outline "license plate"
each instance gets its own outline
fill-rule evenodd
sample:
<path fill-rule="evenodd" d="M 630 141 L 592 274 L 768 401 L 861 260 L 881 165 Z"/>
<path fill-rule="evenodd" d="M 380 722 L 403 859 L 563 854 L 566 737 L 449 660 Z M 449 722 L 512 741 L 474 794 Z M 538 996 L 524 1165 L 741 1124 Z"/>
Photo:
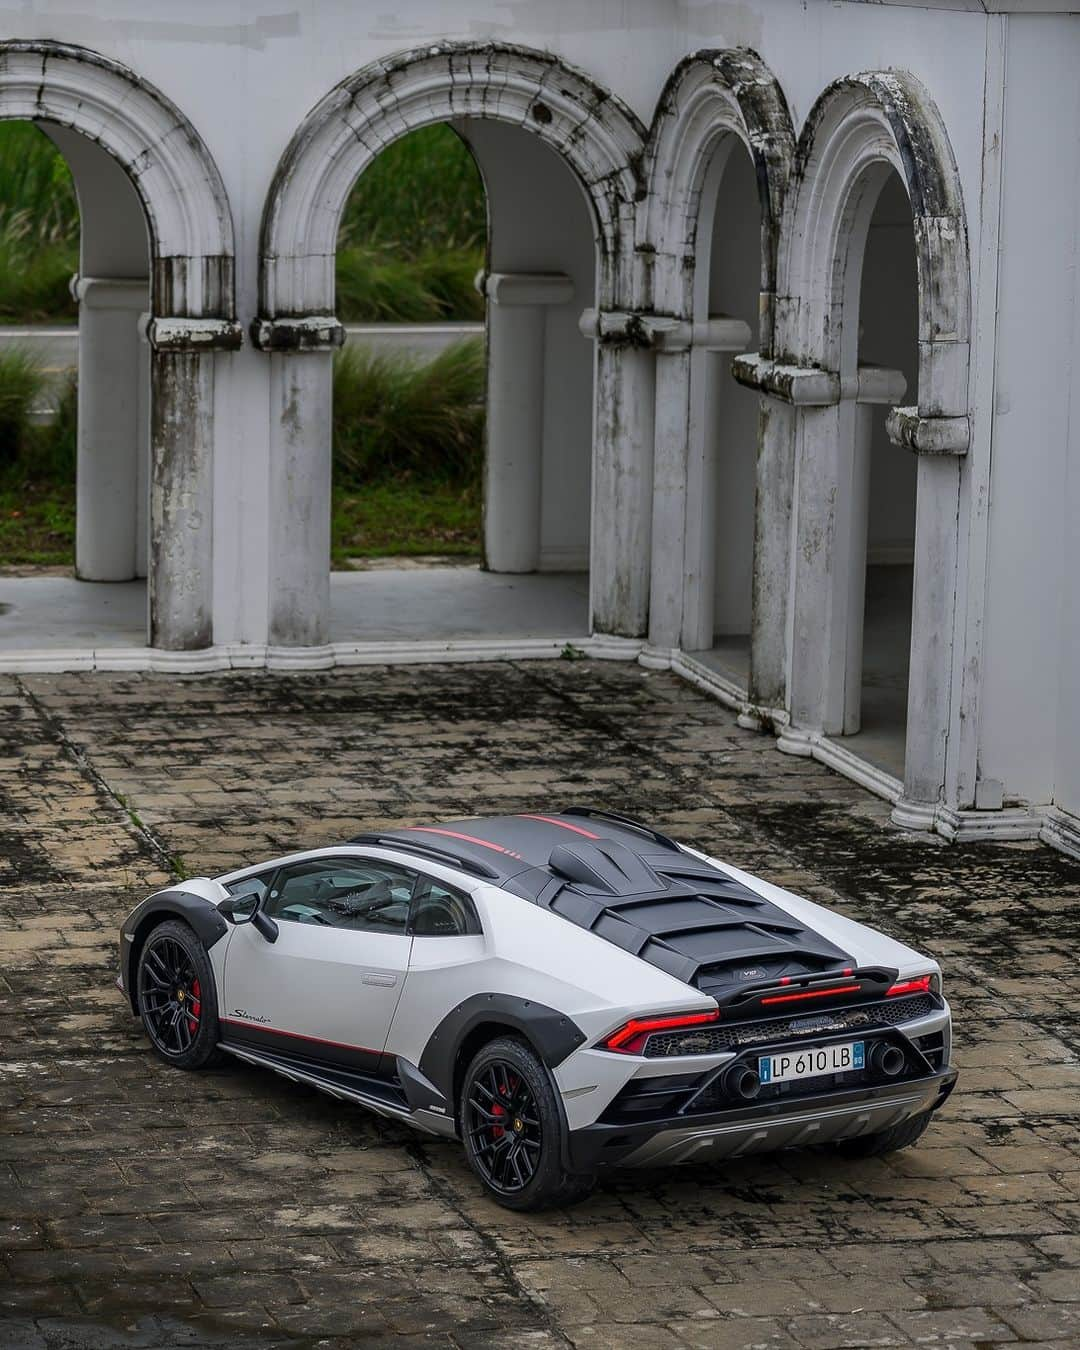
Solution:
<path fill-rule="evenodd" d="M 865 1066 L 864 1042 L 851 1042 L 821 1047 L 793 1050 L 780 1054 L 758 1058 L 758 1073 L 762 1085 L 810 1078 L 828 1074 L 862 1070 Z"/>

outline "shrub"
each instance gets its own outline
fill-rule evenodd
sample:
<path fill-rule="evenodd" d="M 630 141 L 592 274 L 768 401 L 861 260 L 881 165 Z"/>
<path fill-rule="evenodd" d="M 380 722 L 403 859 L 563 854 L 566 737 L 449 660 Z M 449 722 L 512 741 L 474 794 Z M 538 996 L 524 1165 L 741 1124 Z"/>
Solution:
<path fill-rule="evenodd" d="M 483 320 L 485 304 L 472 283 L 484 259 L 481 250 L 458 249 L 444 253 L 429 253 L 413 259 L 387 256 L 369 247 L 353 246 L 338 250 L 336 271 L 337 313 L 343 322 L 362 323 L 393 322 L 430 322 L 452 320 Z"/>
<path fill-rule="evenodd" d="M 74 186 L 66 162 L 45 135 L 29 123 L 0 122 L 0 321 L 36 321 L 54 319 L 74 320 L 77 312 L 67 286 L 78 265 L 79 219 Z"/>
<path fill-rule="evenodd" d="M 23 458 L 38 429 L 32 425 L 32 413 L 42 394 L 45 384 L 45 376 L 37 360 L 29 352 L 15 348 L 0 351 L 0 468 L 8 469 Z"/>
<path fill-rule="evenodd" d="M 340 482 L 356 482 L 409 473 L 419 477 L 470 482 L 479 478 L 483 449 L 485 350 L 479 338 L 453 344 L 425 363 L 407 355 L 374 351 L 363 347 L 347 347 L 335 357 L 333 427 L 334 468 Z"/>

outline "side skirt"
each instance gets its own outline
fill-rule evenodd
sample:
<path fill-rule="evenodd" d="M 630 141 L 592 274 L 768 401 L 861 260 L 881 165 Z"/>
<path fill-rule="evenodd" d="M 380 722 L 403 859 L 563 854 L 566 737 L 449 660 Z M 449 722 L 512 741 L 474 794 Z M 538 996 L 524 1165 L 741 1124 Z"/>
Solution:
<path fill-rule="evenodd" d="M 404 1120 L 423 1130 L 431 1129 L 409 1106 L 401 1089 L 396 1083 L 358 1072 L 316 1064 L 264 1049 L 257 1050 L 224 1041 L 217 1047 L 253 1065 L 269 1068 L 290 1080 L 312 1086 L 338 1099 L 358 1104 L 381 1116 Z"/>

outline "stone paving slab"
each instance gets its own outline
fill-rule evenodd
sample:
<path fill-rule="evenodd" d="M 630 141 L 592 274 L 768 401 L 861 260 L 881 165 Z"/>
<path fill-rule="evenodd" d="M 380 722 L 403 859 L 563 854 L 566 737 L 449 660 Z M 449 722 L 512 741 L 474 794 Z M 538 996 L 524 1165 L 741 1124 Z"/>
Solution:
<path fill-rule="evenodd" d="M 362 670 L 298 677 L 41 676 L 0 678 L 0 1347 L 494 1346 L 823 1350 L 870 1346 L 1080 1346 L 1080 971 L 1080 866 L 1038 845 L 958 847 L 888 827 L 887 806 L 815 763 L 779 755 L 769 738 L 738 728 L 730 713 L 669 675 L 614 663 L 557 662 Z M 429 1140 L 243 1064 L 189 1076 L 157 1063 L 112 987 L 117 927 L 126 909 L 173 874 L 212 872 L 377 827 L 457 815 L 591 802 L 619 808 L 935 953 L 942 961 L 956 1017 L 960 1086 L 919 1147 L 890 1159 L 850 1162 L 812 1152 L 607 1177 L 587 1203 L 554 1215 L 512 1216 L 480 1196 L 456 1146 Z"/>

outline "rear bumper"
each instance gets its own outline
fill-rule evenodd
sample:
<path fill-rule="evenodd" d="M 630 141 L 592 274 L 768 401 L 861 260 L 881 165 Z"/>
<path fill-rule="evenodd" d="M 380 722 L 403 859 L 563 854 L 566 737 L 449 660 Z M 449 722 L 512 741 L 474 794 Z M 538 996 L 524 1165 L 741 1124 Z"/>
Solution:
<path fill-rule="evenodd" d="M 804 1147 L 882 1131 L 921 1113 L 937 1110 L 951 1093 L 958 1072 L 950 1067 L 934 1074 L 904 1082 L 846 1089 L 790 1102 L 780 1101 L 699 1116 L 681 1115 L 638 1125 L 598 1124 L 568 1134 L 568 1164 L 574 1172 L 591 1172 L 603 1166 L 661 1166 L 692 1161 L 716 1161 L 745 1154 Z"/>

